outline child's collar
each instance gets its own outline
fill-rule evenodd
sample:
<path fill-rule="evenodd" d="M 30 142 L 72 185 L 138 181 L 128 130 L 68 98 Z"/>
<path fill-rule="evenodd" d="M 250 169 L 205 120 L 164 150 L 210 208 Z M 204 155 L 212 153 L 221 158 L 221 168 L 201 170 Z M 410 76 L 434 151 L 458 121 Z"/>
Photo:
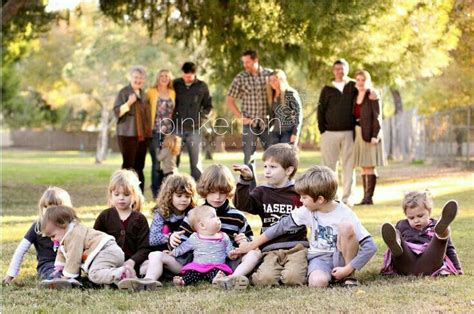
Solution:
<path fill-rule="evenodd" d="M 272 185 L 266 184 L 262 184 L 262 186 L 272 188 L 276 188 L 280 189 L 282 188 L 286 188 L 295 184 L 294 180 L 289 180 L 286 184 L 281 187 L 277 187 Z"/>
<path fill-rule="evenodd" d="M 66 229 L 66 232 L 60 242 L 59 245 L 63 245 L 61 244 L 65 241 L 64 240 L 67 236 L 74 228 L 76 224 L 76 220 L 74 220 L 70 223 L 69 223 Z"/>

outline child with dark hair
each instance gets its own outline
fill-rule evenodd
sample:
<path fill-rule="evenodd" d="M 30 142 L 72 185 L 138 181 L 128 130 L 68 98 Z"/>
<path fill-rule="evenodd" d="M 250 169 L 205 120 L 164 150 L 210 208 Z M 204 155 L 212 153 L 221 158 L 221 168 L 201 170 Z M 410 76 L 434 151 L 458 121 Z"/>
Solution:
<path fill-rule="evenodd" d="M 234 170 L 240 172 L 241 176 L 237 186 L 237 191 L 234 201 L 237 208 L 243 211 L 259 216 L 262 222 L 262 233 L 285 217 L 295 209 L 301 206 L 300 198 L 295 189 L 293 178 L 297 170 L 298 164 L 298 157 L 296 148 L 288 144 L 281 143 L 270 146 L 263 154 L 264 168 L 264 174 L 267 184 L 258 186 L 251 191 L 250 186 L 253 176 L 251 169 L 245 165 L 234 165 Z M 263 254 L 263 261 L 256 271 L 252 276 L 253 285 L 277 285 L 281 283 L 288 285 L 303 285 L 306 281 L 307 257 L 306 248 L 308 244 L 306 234 L 306 227 L 302 226 L 285 232 L 260 247 Z"/>
<path fill-rule="evenodd" d="M 197 185 L 197 190 L 200 196 L 205 199 L 205 204 L 214 208 L 218 217 L 222 223 L 221 230 L 231 239 L 234 246 L 247 241 L 252 241 L 253 233 L 244 214 L 232 206 L 230 200 L 234 196 L 235 190 L 235 183 L 234 178 L 230 170 L 221 164 L 212 165 L 205 169 Z M 215 282 L 220 288 L 227 289 L 245 289 L 249 282 L 246 276 L 255 268 L 260 259 L 260 252 L 254 250 L 242 257 L 234 260 L 227 260 L 228 265 L 233 269 L 233 273 L 226 276 L 222 276 Z M 185 218 L 180 228 L 184 232 L 178 240 L 183 242 L 186 241 L 196 229 L 194 229 L 189 219 Z M 173 238 L 173 246 L 176 244 Z M 180 235 L 177 232 L 175 236 Z"/>
<path fill-rule="evenodd" d="M 118 283 L 121 279 L 134 276 L 133 268 L 124 264 L 125 258 L 125 254 L 117 244 L 113 236 L 107 234 L 93 229 L 80 224 L 75 212 L 72 208 L 65 206 L 50 206 L 46 211 L 44 215 L 41 227 L 43 233 L 54 241 L 60 242 L 55 263 L 55 267 L 61 267 L 63 278 L 59 279 L 45 280 L 40 283 L 40 288 L 60 289 L 69 288 L 73 285 L 80 285 L 75 279 L 80 276 L 81 269 L 85 271 L 92 282 L 98 284 L 107 284 Z"/>
<path fill-rule="evenodd" d="M 372 257 L 376 251 L 376 246 L 372 237 L 351 209 L 335 200 L 338 185 L 336 175 L 330 168 L 323 166 L 314 166 L 303 173 L 296 181 L 295 188 L 301 197 L 303 206 L 296 209 L 289 215 L 283 218 L 276 224 L 269 228 L 251 243 L 243 243 L 236 251 L 241 254 L 246 252 L 292 230 L 299 230 L 303 225 L 311 228 L 310 246 L 308 250 L 308 264 L 307 273 L 309 286 L 319 288 L 327 287 L 332 279 L 340 281 L 347 287 L 355 286 L 359 284 L 353 274 L 362 268 Z"/>

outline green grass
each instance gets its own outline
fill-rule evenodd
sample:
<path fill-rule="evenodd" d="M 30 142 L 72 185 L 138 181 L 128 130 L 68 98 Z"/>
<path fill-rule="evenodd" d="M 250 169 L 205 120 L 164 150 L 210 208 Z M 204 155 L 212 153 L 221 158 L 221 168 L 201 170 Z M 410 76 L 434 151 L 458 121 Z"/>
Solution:
<path fill-rule="evenodd" d="M 474 209 L 473 174 L 459 169 L 443 169 L 421 164 L 392 164 L 380 170 L 380 182 L 376 189 L 375 206 L 355 208 L 356 213 L 368 230 L 372 233 L 379 248 L 377 254 L 359 274 L 362 285 L 356 289 L 348 290 L 341 288 L 318 290 L 305 287 L 297 288 L 251 288 L 242 292 L 228 292 L 215 290 L 204 284 L 177 290 L 169 284 L 157 292 L 131 293 L 112 290 L 96 290 L 46 291 L 37 289 L 35 253 L 33 247 L 25 258 L 19 276 L 13 285 L 2 288 L 3 312 L 105 312 L 130 311 L 141 312 L 154 311 L 256 312 L 273 311 L 284 312 L 318 311 L 358 312 L 409 311 L 414 312 L 453 311 L 474 312 L 474 292 L 473 277 L 474 255 L 472 248 L 474 244 Z M 109 177 L 114 170 L 120 167 L 121 157 L 115 153 L 103 165 L 95 165 L 93 154 L 74 152 L 48 152 L 5 150 L 2 154 L 2 214 L 0 271 L 4 274 L 17 244 L 36 217 L 36 204 L 44 189 L 50 185 L 60 186 L 69 191 L 82 221 L 88 225 L 92 224 L 98 212 L 106 208 L 106 193 Z M 415 278 L 411 277 L 383 278 L 378 275 L 385 247 L 379 234 L 380 225 L 386 221 L 394 222 L 403 218 L 400 203 L 403 193 L 411 189 L 430 188 L 435 198 L 434 216 L 439 215 L 442 204 L 449 199 L 457 199 L 461 208 L 458 217 L 452 226 L 452 236 L 466 275 L 446 278 Z M 320 162 L 319 152 L 301 152 L 300 171 Z M 214 161 L 227 165 L 241 162 L 243 155 L 238 153 L 215 154 Z M 254 230 L 258 232 L 259 222 L 255 216 L 248 216 Z M 146 162 L 146 186 L 150 184 L 149 173 L 150 159 Z M 145 212 L 150 219 L 149 210 L 154 204 L 147 201 Z M 188 158 L 183 158 L 183 171 L 188 171 Z M 361 197 L 360 183 L 356 191 L 356 201 Z M 147 200 L 152 200 L 148 187 L 145 195 Z M 210 165 L 213 161 L 204 161 L 204 166 Z M 261 177 L 261 161 L 257 165 Z"/>

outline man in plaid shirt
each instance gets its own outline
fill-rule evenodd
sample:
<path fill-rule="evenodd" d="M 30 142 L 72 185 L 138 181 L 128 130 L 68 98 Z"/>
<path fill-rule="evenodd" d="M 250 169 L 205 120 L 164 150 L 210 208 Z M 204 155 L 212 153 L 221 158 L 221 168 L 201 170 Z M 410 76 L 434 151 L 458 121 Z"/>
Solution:
<path fill-rule="evenodd" d="M 258 62 L 257 52 L 254 50 L 247 50 L 242 55 L 242 60 L 244 71 L 240 72 L 234 79 L 230 87 L 226 100 L 227 105 L 237 118 L 242 121 L 243 129 L 243 134 L 242 138 L 244 153 L 244 163 L 249 164 L 254 171 L 254 161 L 251 159 L 256 149 L 257 139 L 258 137 L 265 151 L 269 145 L 268 114 L 270 110 L 267 99 L 267 93 L 266 89 L 268 77 L 273 70 L 261 67 Z M 241 100 L 241 111 L 237 106 L 235 100 L 236 98 Z"/>

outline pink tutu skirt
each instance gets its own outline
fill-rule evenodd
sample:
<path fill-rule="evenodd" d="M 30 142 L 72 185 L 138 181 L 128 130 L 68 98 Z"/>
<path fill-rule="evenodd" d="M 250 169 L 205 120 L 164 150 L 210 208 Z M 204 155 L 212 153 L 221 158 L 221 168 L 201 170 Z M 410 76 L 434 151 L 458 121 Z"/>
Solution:
<path fill-rule="evenodd" d="M 192 270 L 201 273 L 207 273 L 215 269 L 218 269 L 222 271 L 227 274 L 232 274 L 233 270 L 227 265 L 223 263 L 215 263 L 203 264 L 192 262 L 191 262 L 182 267 L 181 272 L 183 274 L 187 272 Z"/>

